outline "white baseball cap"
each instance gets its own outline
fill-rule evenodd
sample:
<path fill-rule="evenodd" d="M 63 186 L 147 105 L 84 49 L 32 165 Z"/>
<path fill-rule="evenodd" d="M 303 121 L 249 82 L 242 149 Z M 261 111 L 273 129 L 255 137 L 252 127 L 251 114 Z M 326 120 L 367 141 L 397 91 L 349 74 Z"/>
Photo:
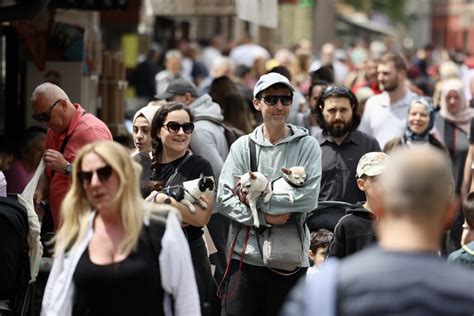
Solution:
<path fill-rule="evenodd" d="M 388 157 L 385 153 L 381 152 L 369 152 L 362 156 L 359 161 L 357 167 L 356 173 L 358 178 L 362 177 L 363 175 L 370 176 L 376 176 L 382 173 L 386 166 L 386 161 Z"/>
<path fill-rule="evenodd" d="M 261 76 L 254 88 L 253 94 L 255 98 L 257 94 L 266 89 L 278 83 L 279 83 L 283 84 L 287 86 L 289 90 L 293 92 L 295 90 L 294 88 L 286 77 L 280 74 L 275 72 L 272 72 Z"/>

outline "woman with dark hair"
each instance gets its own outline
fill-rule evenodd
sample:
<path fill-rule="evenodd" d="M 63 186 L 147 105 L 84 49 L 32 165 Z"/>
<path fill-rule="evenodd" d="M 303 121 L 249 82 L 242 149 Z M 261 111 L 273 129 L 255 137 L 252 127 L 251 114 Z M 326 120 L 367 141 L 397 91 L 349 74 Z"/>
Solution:
<path fill-rule="evenodd" d="M 210 85 L 209 94 L 212 98 L 213 101 L 220 105 L 221 108 L 224 112 L 224 97 L 229 94 L 239 94 L 237 87 L 233 81 L 226 75 L 215 78 Z"/>
<path fill-rule="evenodd" d="M 213 176 L 212 168 L 209 162 L 200 156 L 194 155 L 188 149 L 194 127 L 192 114 L 187 106 L 176 102 L 163 104 L 153 117 L 151 133 L 153 140 L 153 156 L 151 180 L 156 181 L 154 189 L 158 191 L 164 188 L 181 185 L 185 181 L 197 179 L 203 176 Z M 184 225 L 183 229 L 188 240 L 200 297 L 201 309 L 203 309 L 204 303 L 209 301 L 211 286 L 213 281 L 210 264 L 203 236 L 203 228 L 209 221 L 214 201 L 214 193 L 207 193 L 199 199 L 207 204 L 206 208 L 193 204 L 196 208 L 196 212 L 192 214 L 186 205 L 163 193 L 153 192 L 155 202 L 160 203 L 168 202 L 179 210 L 182 216 Z"/>
<path fill-rule="evenodd" d="M 447 149 L 434 135 L 430 133 L 434 125 L 436 112 L 431 98 L 420 96 L 418 96 L 413 98 L 413 99 L 409 106 L 407 122 L 405 134 L 403 136 L 395 138 L 386 143 L 384 147 L 384 152 L 389 153 L 394 149 L 401 146 L 414 145 L 429 144 L 447 153 Z"/>

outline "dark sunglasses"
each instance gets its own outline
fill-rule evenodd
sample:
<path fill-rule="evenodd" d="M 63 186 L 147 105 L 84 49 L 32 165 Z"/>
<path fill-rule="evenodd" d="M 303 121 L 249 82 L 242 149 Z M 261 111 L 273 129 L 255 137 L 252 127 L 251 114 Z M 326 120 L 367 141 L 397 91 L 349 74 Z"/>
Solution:
<path fill-rule="evenodd" d="M 33 119 L 40 123 L 43 122 L 47 122 L 51 120 L 51 112 L 58 103 L 62 100 L 65 100 L 63 99 L 58 99 L 54 104 L 50 106 L 46 112 L 41 113 L 32 115 Z"/>
<path fill-rule="evenodd" d="M 193 132 L 194 128 L 194 124 L 190 122 L 188 123 L 180 124 L 177 122 L 173 121 L 169 121 L 169 122 L 163 125 L 170 133 L 178 133 L 181 127 L 182 128 L 184 133 L 189 134 L 190 134 Z"/>
<path fill-rule="evenodd" d="M 92 179 L 94 173 L 96 173 L 101 183 L 102 182 L 107 181 L 111 175 L 113 170 L 111 166 L 107 165 L 103 167 L 92 171 L 79 171 L 77 174 L 78 178 L 81 183 L 90 183 Z"/>
<path fill-rule="evenodd" d="M 281 104 L 285 106 L 287 106 L 291 104 L 292 102 L 293 96 L 283 95 L 270 95 L 266 96 L 262 96 L 262 98 L 266 105 L 273 106 L 277 104 L 279 99 L 281 103 Z"/>

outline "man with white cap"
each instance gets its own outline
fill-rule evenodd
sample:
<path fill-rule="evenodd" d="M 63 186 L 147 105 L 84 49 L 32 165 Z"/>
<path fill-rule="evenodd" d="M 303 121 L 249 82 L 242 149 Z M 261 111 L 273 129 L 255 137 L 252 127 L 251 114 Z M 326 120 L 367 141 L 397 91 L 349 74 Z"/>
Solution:
<path fill-rule="evenodd" d="M 289 291 L 298 279 L 305 274 L 308 266 L 307 254 L 309 250 L 309 232 L 303 225 L 305 214 L 315 209 L 317 205 L 321 175 L 321 150 L 315 138 L 311 137 L 306 129 L 285 123 L 291 107 L 294 89 L 286 77 L 276 73 L 269 73 L 260 77 L 254 89 L 253 106 L 262 113 L 263 123 L 250 134 L 240 137 L 232 146 L 221 173 L 217 196 L 218 211 L 232 221 L 228 240 L 232 258 L 228 272 L 223 281 L 221 291 L 225 292 L 222 308 L 222 315 L 277 315 L 283 301 Z M 247 173 L 252 169 L 261 173 L 271 182 L 281 176 L 281 167 L 305 166 L 306 180 L 304 185 L 295 187 L 293 192 L 294 200 L 292 204 L 287 195 L 273 195 L 267 204 L 257 200 L 258 215 L 260 223 L 260 229 L 255 228 L 251 210 L 245 201 L 245 196 L 231 189 L 236 185 L 236 177 Z M 305 255 L 297 264 L 297 269 L 290 271 L 277 271 L 265 264 L 262 255 L 261 244 L 264 238 L 263 230 L 276 234 L 277 228 L 294 227 L 300 232 L 298 241 Z M 252 168 L 250 155 L 256 159 Z"/>

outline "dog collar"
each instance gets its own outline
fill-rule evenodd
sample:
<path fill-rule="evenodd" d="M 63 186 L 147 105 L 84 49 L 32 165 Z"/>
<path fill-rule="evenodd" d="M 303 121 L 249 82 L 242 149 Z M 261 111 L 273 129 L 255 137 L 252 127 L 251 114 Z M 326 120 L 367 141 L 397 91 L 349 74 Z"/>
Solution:
<path fill-rule="evenodd" d="M 290 181 L 285 177 L 283 177 L 287 183 L 291 185 L 293 187 L 298 188 L 303 186 L 305 184 L 301 185 L 300 185 L 293 183 Z"/>

